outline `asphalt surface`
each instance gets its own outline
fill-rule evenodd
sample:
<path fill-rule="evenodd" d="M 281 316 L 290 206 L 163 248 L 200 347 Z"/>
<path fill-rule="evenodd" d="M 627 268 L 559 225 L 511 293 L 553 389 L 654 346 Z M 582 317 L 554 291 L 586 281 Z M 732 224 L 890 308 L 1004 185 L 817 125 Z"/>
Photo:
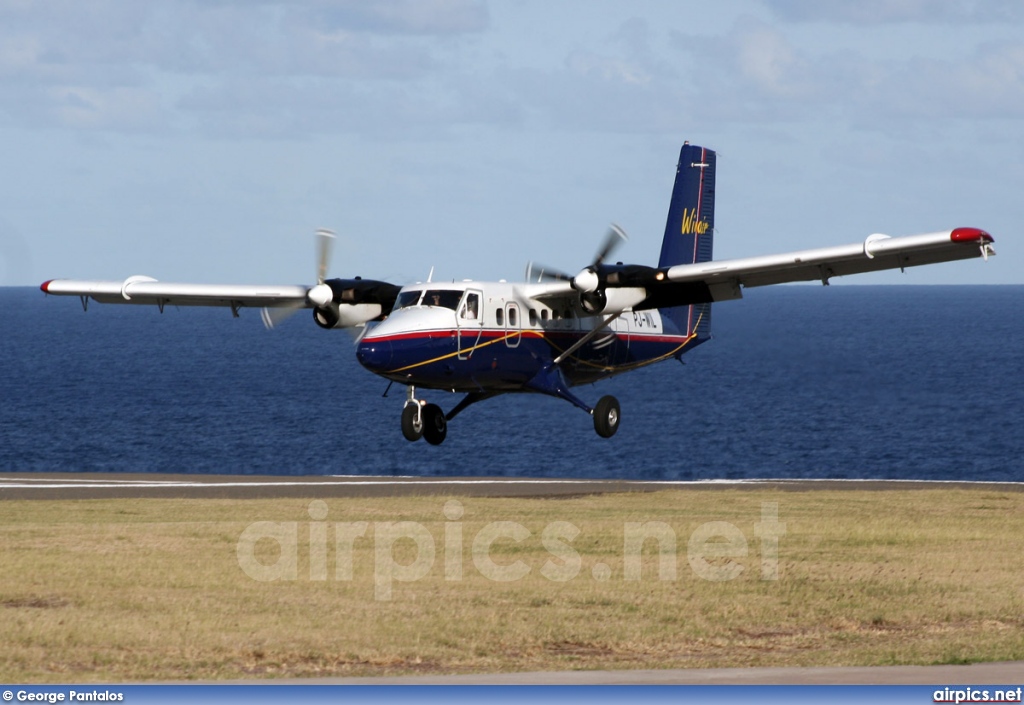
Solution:
<path fill-rule="evenodd" d="M 68 473 L 1 473 L 0 478 L 0 500 L 46 499 L 53 500 L 127 498 L 242 499 L 304 497 L 328 498 L 417 496 L 525 497 L 548 498 L 627 492 L 649 492 L 670 489 L 685 489 L 695 491 L 717 491 L 741 488 L 755 488 L 791 491 L 832 490 L 920 490 L 942 488 L 978 489 L 1024 492 L 1024 483 L 993 483 L 857 480 L 742 480 L 668 481 L 590 480 L 509 477 L 505 478 L 480 478 L 348 476 L 279 476 Z"/>
<path fill-rule="evenodd" d="M 1024 661 L 963 665 L 860 667 L 687 669 L 608 671 L 531 672 L 504 674 L 485 674 L 446 676 L 417 676 L 370 678 L 311 679 L 273 682 L 285 684 L 360 685 L 674 685 L 912 685 L 954 686 L 992 684 L 1006 688 L 1024 685 Z"/>

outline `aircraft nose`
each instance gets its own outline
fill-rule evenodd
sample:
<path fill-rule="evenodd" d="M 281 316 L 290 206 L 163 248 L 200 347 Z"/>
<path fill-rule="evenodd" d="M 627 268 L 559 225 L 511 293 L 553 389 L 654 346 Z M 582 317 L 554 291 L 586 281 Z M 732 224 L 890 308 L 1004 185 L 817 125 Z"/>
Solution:
<path fill-rule="evenodd" d="M 393 351 L 391 341 L 381 341 L 372 339 L 360 341 L 357 351 L 357 360 L 367 369 L 375 372 L 389 369 L 392 359 Z"/>

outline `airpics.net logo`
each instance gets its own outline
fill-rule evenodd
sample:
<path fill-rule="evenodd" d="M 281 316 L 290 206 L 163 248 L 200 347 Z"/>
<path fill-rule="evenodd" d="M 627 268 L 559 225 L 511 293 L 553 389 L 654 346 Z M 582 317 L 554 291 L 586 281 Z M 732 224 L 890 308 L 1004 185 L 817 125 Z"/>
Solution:
<path fill-rule="evenodd" d="M 308 506 L 309 522 L 254 521 L 245 528 L 236 544 L 237 561 L 244 574 L 259 582 L 299 580 L 300 550 L 308 557 L 308 580 L 328 581 L 328 557 L 333 553 L 335 581 L 353 581 L 357 571 L 356 550 L 371 548 L 373 585 L 374 600 L 391 601 L 394 583 L 408 583 L 426 579 L 439 561 L 446 581 L 462 581 L 470 567 L 486 579 L 504 584 L 524 579 L 536 570 L 544 578 L 558 584 L 586 577 L 584 558 L 572 544 L 584 533 L 573 521 L 551 521 L 537 533 L 516 521 L 491 521 L 469 535 L 462 520 L 466 510 L 458 500 L 449 500 L 442 506 L 443 524 L 439 538 L 422 523 L 411 521 L 382 521 L 328 522 L 328 503 L 314 499 Z M 621 534 L 621 570 L 616 570 L 603 560 L 588 565 L 590 577 L 595 581 L 656 579 L 662 581 L 676 581 L 680 575 L 678 555 L 684 550 L 689 569 L 695 577 L 709 581 L 731 581 L 753 566 L 749 537 L 735 524 L 725 521 L 706 522 L 682 538 L 668 522 L 656 521 L 623 522 Z M 778 518 L 778 502 L 762 502 L 760 520 L 753 525 L 753 541 L 758 544 L 760 580 L 779 579 L 779 543 L 787 528 Z M 510 559 L 508 545 L 529 547 L 529 541 L 539 541 L 543 549 L 532 565 L 521 558 Z M 655 569 L 644 570 L 643 555 L 645 548 L 657 558 Z M 276 556 L 270 562 L 259 559 L 268 555 Z"/>

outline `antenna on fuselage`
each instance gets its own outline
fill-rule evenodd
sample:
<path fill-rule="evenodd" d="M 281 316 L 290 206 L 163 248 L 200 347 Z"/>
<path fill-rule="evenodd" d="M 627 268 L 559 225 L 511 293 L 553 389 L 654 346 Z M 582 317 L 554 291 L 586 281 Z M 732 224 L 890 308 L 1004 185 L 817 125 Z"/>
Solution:
<path fill-rule="evenodd" d="M 434 267 L 432 266 L 430 270 L 427 278 L 426 283 L 430 283 L 432 282 L 432 278 L 434 271 Z"/>

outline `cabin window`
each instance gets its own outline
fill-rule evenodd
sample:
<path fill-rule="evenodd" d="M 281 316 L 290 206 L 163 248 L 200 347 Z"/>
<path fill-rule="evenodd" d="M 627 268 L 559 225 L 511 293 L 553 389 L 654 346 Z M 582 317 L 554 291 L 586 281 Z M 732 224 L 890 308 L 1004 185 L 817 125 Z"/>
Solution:
<path fill-rule="evenodd" d="M 537 317 L 537 313 L 536 309 L 531 308 L 529 311 L 529 323 L 531 327 L 537 326 L 538 321 Z"/>
<path fill-rule="evenodd" d="M 499 308 L 496 311 L 496 321 L 498 326 L 504 326 L 504 315 L 503 310 Z"/>
<path fill-rule="evenodd" d="M 508 317 L 509 327 L 513 328 L 518 327 L 517 314 L 517 309 L 513 308 L 508 309 Z"/>
<path fill-rule="evenodd" d="M 547 322 L 549 317 L 549 313 L 547 309 L 542 309 L 541 312 L 541 318 L 542 322 Z"/>

